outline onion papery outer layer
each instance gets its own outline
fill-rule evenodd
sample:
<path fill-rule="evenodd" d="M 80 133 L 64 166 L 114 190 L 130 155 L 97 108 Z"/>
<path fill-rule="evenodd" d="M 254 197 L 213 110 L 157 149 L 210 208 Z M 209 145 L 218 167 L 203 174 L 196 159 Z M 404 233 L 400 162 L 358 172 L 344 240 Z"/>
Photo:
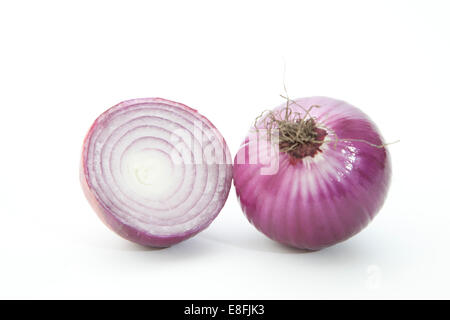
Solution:
<path fill-rule="evenodd" d="M 83 190 L 88 200 L 103 222 L 111 229 L 124 238 L 143 245 L 157 247 L 166 247 L 191 237 L 207 227 L 219 213 L 225 203 L 229 193 L 232 177 L 231 157 L 224 138 L 208 119 L 201 115 L 197 111 L 179 103 L 159 98 L 148 98 L 124 101 L 109 109 L 98 117 L 90 129 L 84 141 L 82 153 L 80 176 Z"/>
<path fill-rule="evenodd" d="M 322 144 L 317 154 L 297 160 L 285 152 L 273 151 L 273 144 L 262 143 L 261 133 L 265 132 L 263 119 L 256 124 L 258 131 L 252 129 L 241 146 L 234 159 L 233 176 L 237 194 L 242 208 L 249 221 L 260 231 L 273 240 L 298 248 L 316 250 L 332 245 L 347 239 L 362 230 L 373 218 L 384 202 L 389 186 L 391 174 L 390 157 L 386 148 L 378 148 L 363 142 L 342 139 L 360 139 L 376 145 L 381 145 L 383 140 L 375 124 L 360 110 L 345 102 L 325 97 L 310 97 L 295 100 L 296 104 L 289 105 L 293 112 L 306 113 L 300 106 L 307 108 L 313 105 L 321 106 L 311 110 L 310 115 L 315 118 L 319 126 L 327 131 L 327 139 L 334 139 L 336 134 L 341 140 Z M 285 109 L 286 103 L 273 110 Z"/>

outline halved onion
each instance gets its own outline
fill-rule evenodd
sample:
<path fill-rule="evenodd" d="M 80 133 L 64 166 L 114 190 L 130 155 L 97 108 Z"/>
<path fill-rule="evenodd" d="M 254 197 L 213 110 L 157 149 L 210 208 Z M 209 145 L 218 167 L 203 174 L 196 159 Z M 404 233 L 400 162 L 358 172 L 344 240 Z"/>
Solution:
<path fill-rule="evenodd" d="M 144 245 L 158 247 L 166 247 L 191 237 L 207 227 L 219 213 L 228 197 L 232 178 L 232 169 L 230 153 L 223 137 L 210 121 L 193 109 L 179 103 L 159 98 L 148 98 L 124 101 L 111 108 L 98 117 L 88 132 L 83 145 L 81 171 L 81 181 L 85 195 L 103 222 L 119 235 L 131 241 Z"/>

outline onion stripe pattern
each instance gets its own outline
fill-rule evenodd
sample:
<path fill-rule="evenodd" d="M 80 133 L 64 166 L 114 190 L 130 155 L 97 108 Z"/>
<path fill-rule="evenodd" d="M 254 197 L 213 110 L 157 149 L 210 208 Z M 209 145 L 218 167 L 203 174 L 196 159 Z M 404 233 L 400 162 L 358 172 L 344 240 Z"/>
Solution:
<path fill-rule="evenodd" d="M 83 189 L 89 201 L 105 224 L 124 238 L 146 246 L 165 247 L 181 241 L 194 235 L 208 226 L 221 210 L 228 196 L 232 178 L 231 156 L 223 137 L 210 121 L 193 109 L 179 103 L 159 98 L 148 98 L 124 101 L 111 108 L 98 117 L 90 129 L 85 139 L 82 152 L 81 179 Z"/>
<path fill-rule="evenodd" d="M 269 156 L 272 162 L 277 161 L 277 170 L 269 174 L 263 174 L 262 169 L 267 168 L 268 161 L 249 161 L 250 155 L 257 155 L 258 160 L 267 157 L 269 146 L 261 143 L 261 134 L 265 129 L 263 119 L 256 123 L 257 130 L 252 129 L 244 141 L 235 157 L 233 171 L 235 188 L 242 208 L 249 221 L 258 229 L 273 240 L 295 247 L 314 250 L 329 246 L 349 238 L 360 231 L 372 220 L 383 204 L 389 187 L 391 174 L 391 165 L 388 151 L 385 147 L 379 148 L 372 146 L 383 144 L 383 140 L 375 124 L 360 110 L 345 102 L 325 97 L 299 98 L 290 106 L 293 112 L 305 113 L 305 109 L 315 104 L 320 107 L 311 109 L 310 114 L 317 122 L 319 126 L 327 131 L 327 140 L 332 140 L 337 136 L 340 140 L 327 142 L 320 145 L 321 152 L 292 162 L 292 156 L 285 152 L 276 152 Z M 286 107 L 284 103 L 273 111 L 279 111 Z M 351 141 L 357 139 L 363 140 L 373 145 L 361 141 Z"/>

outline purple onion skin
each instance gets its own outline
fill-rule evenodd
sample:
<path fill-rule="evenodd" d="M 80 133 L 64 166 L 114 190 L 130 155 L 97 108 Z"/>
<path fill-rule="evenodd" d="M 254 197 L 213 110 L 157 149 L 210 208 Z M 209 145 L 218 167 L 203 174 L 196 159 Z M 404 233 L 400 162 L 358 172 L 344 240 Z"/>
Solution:
<path fill-rule="evenodd" d="M 232 167 L 228 147 L 221 134 L 209 120 L 195 110 L 180 103 L 160 98 L 144 98 L 124 101 L 114 106 L 106 111 L 93 123 L 84 140 L 83 144 L 80 171 L 80 180 L 83 191 L 88 201 L 96 213 L 105 225 L 120 236 L 128 240 L 144 246 L 159 248 L 163 248 L 168 247 L 192 237 L 209 226 L 219 213 L 224 205 L 228 197 L 232 178 Z M 119 217 L 106 205 L 99 199 L 90 181 L 87 167 L 89 143 L 93 133 L 100 126 L 104 126 L 104 123 L 99 123 L 101 118 L 108 119 L 110 115 L 119 110 L 124 110 L 141 104 L 164 104 L 182 110 L 193 115 L 204 122 L 214 134 L 216 139 L 222 144 L 224 157 L 226 157 L 226 161 L 221 165 L 225 173 L 224 181 L 221 181 L 221 187 L 215 191 L 219 193 L 219 197 L 213 211 L 208 217 L 208 219 L 184 232 L 168 235 L 156 235 L 149 232 L 128 224 Z"/>
<path fill-rule="evenodd" d="M 372 220 L 384 203 L 390 183 L 391 171 L 390 157 L 387 148 L 377 148 L 366 143 L 353 141 L 340 141 L 336 143 L 326 143 L 321 146 L 322 152 L 317 153 L 314 157 L 308 157 L 295 161 L 286 152 L 279 152 L 278 172 L 270 175 L 262 175 L 260 169 L 268 165 L 248 161 L 249 155 L 257 153 L 256 135 L 250 131 L 235 158 L 233 170 L 234 183 L 240 204 L 248 220 L 260 231 L 270 238 L 281 243 L 298 248 L 310 250 L 317 250 L 343 241 L 358 233 Z M 311 97 L 294 100 L 307 109 L 313 104 L 321 107 L 312 109 L 311 115 L 327 126 L 328 140 L 332 129 L 340 139 L 361 139 L 376 145 L 383 145 L 383 140 L 375 124 L 359 109 L 345 102 L 325 97 Z M 303 110 L 294 104 L 290 106 L 295 111 L 304 114 Z M 285 108 L 285 103 L 274 110 Z M 260 120 L 256 127 L 263 128 Z"/>

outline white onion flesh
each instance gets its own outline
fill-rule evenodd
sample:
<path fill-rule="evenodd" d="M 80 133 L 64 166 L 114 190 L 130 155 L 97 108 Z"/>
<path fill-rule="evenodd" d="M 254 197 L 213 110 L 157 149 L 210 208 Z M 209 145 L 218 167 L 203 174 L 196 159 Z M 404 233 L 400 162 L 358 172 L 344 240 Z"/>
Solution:
<path fill-rule="evenodd" d="M 125 101 L 108 110 L 97 119 L 88 134 L 83 148 L 82 175 L 85 179 L 89 198 L 96 202 L 95 206 L 104 221 L 114 220 L 109 226 L 123 236 L 138 243 L 161 246 L 169 245 L 177 239 L 191 236 L 209 225 L 221 209 L 228 195 L 232 177 L 229 151 L 223 138 L 215 127 L 204 117 L 194 110 L 175 102 L 157 98 Z M 124 235 L 122 230 L 115 230 L 123 226 L 136 231 Z"/>

